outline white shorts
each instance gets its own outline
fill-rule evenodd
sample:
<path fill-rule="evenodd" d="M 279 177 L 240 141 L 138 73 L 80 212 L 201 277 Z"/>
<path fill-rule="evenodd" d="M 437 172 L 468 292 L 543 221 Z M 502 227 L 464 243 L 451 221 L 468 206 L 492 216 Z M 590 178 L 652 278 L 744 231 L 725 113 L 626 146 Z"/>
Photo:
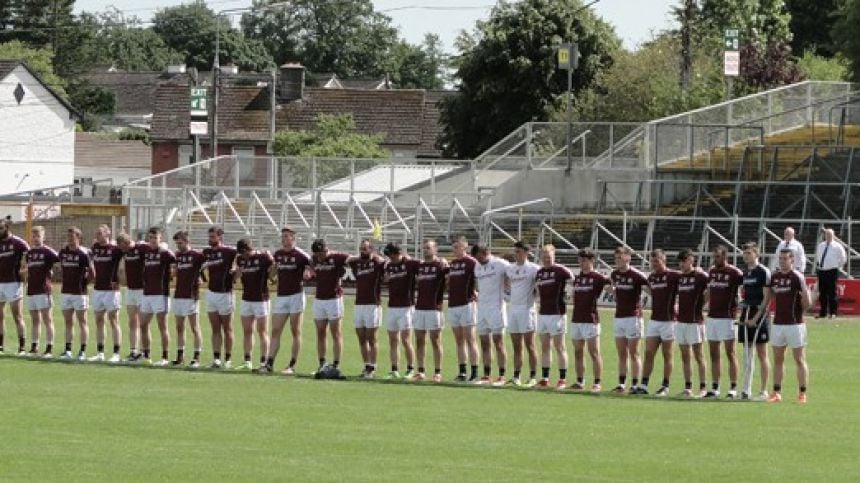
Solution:
<path fill-rule="evenodd" d="M 339 298 L 325 300 L 315 299 L 313 305 L 314 320 L 338 320 L 342 318 L 344 310 L 342 297 L 337 297 Z"/>
<path fill-rule="evenodd" d="M 518 334 L 535 332 L 537 323 L 537 313 L 534 306 L 516 306 L 512 305 L 509 310 L 508 330 L 512 334 Z"/>
<path fill-rule="evenodd" d="M 167 296 L 159 295 L 144 295 L 142 298 L 139 308 L 139 312 L 147 314 L 159 314 L 169 312 L 169 299 Z"/>
<path fill-rule="evenodd" d="M 571 328 L 571 339 L 575 341 L 578 340 L 588 340 L 598 338 L 601 333 L 601 327 L 599 323 L 588 323 L 574 322 L 570 324 Z"/>
<path fill-rule="evenodd" d="M 354 323 L 355 328 L 377 328 L 380 326 L 381 318 L 381 309 L 379 305 L 373 304 L 369 305 L 355 305 L 353 313 Z"/>
<path fill-rule="evenodd" d="M 139 307 L 143 296 L 143 289 L 126 289 L 126 306 Z"/>
<path fill-rule="evenodd" d="M 414 307 L 389 307 L 386 312 L 386 327 L 388 331 L 399 331 L 412 330 Z"/>
<path fill-rule="evenodd" d="M 272 309 L 272 314 L 289 315 L 303 313 L 306 307 L 306 298 L 304 292 L 298 293 L 286 296 L 276 296 Z"/>
<path fill-rule="evenodd" d="M 615 338 L 621 338 L 632 339 L 641 338 L 643 335 L 643 319 L 639 317 L 623 317 L 619 318 L 614 318 L 613 333 Z"/>
<path fill-rule="evenodd" d="M 685 323 L 681 322 L 676 324 L 675 331 L 676 340 L 679 345 L 691 345 L 704 343 L 705 338 L 705 328 L 703 324 L 697 323 Z"/>
<path fill-rule="evenodd" d="M 183 298 L 174 298 L 172 304 L 172 312 L 175 316 L 186 317 L 191 315 L 195 315 L 199 313 L 199 302 L 198 300 Z"/>
<path fill-rule="evenodd" d="M 442 315 L 441 311 L 437 310 L 415 310 L 413 318 L 414 329 L 417 330 L 428 331 L 441 330 L 443 326 Z"/>
<path fill-rule="evenodd" d="M 228 316 L 232 314 L 235 306 L 234 295 L 232 292 L 226 293 L 208 291 L 206 297 L 207 312 L 214 312 L 224 316 Z"/>
<path fill-rule="evenodd" d="M 52 308 L 52 299 L 50 295 L 42 294 L 37 294 L 35 295 L 31 295 L 27 297 L 27 309 L 30 311 L 40 311 L 46 309 Z"/>
<path fill-rule="evenodd" d="M 270 310 L 270 306 L 269 301 L 245 301 L 243 300 L 241 304 L 240 313 L 240 317 L 252 317 L 257 318 L 268 317 Z"/>
<path fill-rule="evenodd" d="M 19 300 L 23 298 L 23 284 L 20 282 L 10 282 L 6 283 L 0 283 L 0 302 L 4 303 Z"/>
<path fill-rule="evenodd" d="M 548 334 L 553 336 L 558 335 L 562 335 L 566 332 L 565 321 L 565 315 L 561 314 L 551 315 L 544 315 L 542 314 L 538 316 L 538 328 L 537 330 L 539 334 Z"/>
<path fill-rule="evenodd" d="M 121 305 L 120 292 L 118 291 L 108 291 L 94 290 L 92 297 L 92 307 L 94 312 L 113 312 L 118 311 Z"/>
<path fill-rule="evenodd" d="M 475 303 L 470 303 L 465 305 L 452 307 L 449 306 L 447 310 L 446 318 L 449 324 L 452 328 L 457 327 L 467 327 L 476 325 Z"/>
<path fill-rule="evenodd" d="M 709 341 L 734 341 L 737 337 L 737 327 L 735 324 L 733 319 L 716 319 L 708 318 L 705 325 L 706 329 L 706 339 Z"/>
<path fill-rule="evenodd" d="M 88 309 L 89 305 L 87 295 L 69 294 L 61 294 L 61 304 L 60 306 L 63 311 L 67 310 L 84 311 Z"/>
<path fill-rule="evenodd" d="M 498 307 L 483 307 L 479 305 L 477 311 L 477 333 L 480 335 L 492 335 L 504 334 L 507 323 L 506 311 L 504 306 Z"/>
<path fill-rule="evenodd" d="M 800 324 L 784 325 L 773 324 L 771 327 L 771 345 L 775 347 L 783 347 L 788 346 L 793 349 L 804 347 L 807 345 L 807 330 L 805 322 Z"/>
<path fill-rule="evenodd" d="M 672 321 L 660 321 L 650 320 L 646 328 L 646 338 L 659 338 L 663 341 L 671 341 L 675 339 L 675 332 L 676 322 Z"/>

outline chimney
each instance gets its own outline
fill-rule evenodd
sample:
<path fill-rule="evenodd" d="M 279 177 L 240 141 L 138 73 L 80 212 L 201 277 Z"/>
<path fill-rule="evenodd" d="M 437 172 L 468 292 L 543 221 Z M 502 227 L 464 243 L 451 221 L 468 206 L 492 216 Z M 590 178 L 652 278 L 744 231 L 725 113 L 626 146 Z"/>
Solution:
<path fill-rule="evenodd" d="M 280 75 L 278 81 L 278 86 L 277 97 L 279 102 L 289 102 L 302 99 L 303 95 L 303 90 L 305 82 L 305 69 L 301 64 L 295 63 L 288 63 L 280 66 Z"/>
<path fill-rule="evenodd" d="M 168 65 L 167 68 L 167 73 L 170 74 L 185 74 L 186 72 L 186 65 L 184 64 L 176 64 L 174 65 Z"/>

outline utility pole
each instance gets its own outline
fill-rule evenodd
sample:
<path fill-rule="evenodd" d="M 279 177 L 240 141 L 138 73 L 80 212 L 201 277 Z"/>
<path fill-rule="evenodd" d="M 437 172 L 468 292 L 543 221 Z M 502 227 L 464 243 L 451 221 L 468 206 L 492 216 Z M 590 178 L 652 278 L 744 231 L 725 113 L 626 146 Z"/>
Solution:
<path fill-rule="evenodd" d="M 693 66 L 692 53 L 692 29 L 696 14 L 696 4 L 695 0 L 683 0 L 683 5 L 680 10 L 681 30 L 681 65 L 680 86 L 683 93 L 687 93 L 690 87 Z"/>

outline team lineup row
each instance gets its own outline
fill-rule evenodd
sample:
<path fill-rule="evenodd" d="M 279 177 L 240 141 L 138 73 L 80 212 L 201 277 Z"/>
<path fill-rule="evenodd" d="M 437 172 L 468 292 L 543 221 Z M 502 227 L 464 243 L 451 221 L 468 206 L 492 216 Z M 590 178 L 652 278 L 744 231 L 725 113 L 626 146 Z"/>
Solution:
<path fill-rule="evenodd" d="M 350 268 L 355 279 L 354 323 L 365 367 L 361 377 L 375 377 L 383 286 L 387 286 L 388 297 L 385 318 L 391 361 L 390 378 L 400 378 L 401 347 L 406 361 L 405 379 L 426 380 L 425 356 L 428 337 L 433 352 L 433 382 L 442 381 L 442 331 L 444 319 L 454 332 L 458 363 L 457 381 L 497 385 L 507 384 L 549 387 L 552 356 L 556 356 L 559 376 L 555 388 L 584 391 L 586 348 L 593 370 L 592 392 L 601 392 L 602 362 L 597 302 L 604 290 L 614 297 L 616 306 L 612 329 L 618 356 L 618 383 L 611 391 L 646 395 L 657 352 L 663 355 L 663 379 L 656 395 L 667 396 L 673 367 L 672 350 L 677 340 L 683 361 L 684 397 L 719 398 L 723 350 L 728 360 L 730 387 L 726 397 L 737 398 L 738 364 L 737 341 L 743 342 L 745 366 L 741 399 L 751 399 L 755 358 L 762 368 L 759 399 L 780 401 L 785 353 L 789 346 L 798 368 L 799 402 L 805 402 L 808 371 L 805 355 L 806 329 L 802 316 L 812 303 L 802 275 L 794 269 L 791 250 L 780 252 L 778 272 L 772 273 L 758 262 L 758 248 L 753 242 L 744 246 L 745 270 L 729 265 L 725 247 L 716 247 L 709 272 L 696 267 L 692 251 L 681 251 L 678 270 L 669 269 L 663 251 L 650 252 L 651 273 L 647 276 L 630 265 L 632 252 L 624 246 L 615 250 L 615 268 L 608 277 L 595 270 L 595 254 L 589 249 L 580 250 L 578 275 L 556 262 L 552 245 L 541 247 L 538 264 L 530 262 L 530 246 L 515 243 L 513 263 L 492 255 L 485 245 L 469 246 L 465 240 L 455 240 L 451 262 L 438 257 L 435 240 L 424 240 L 421 260 L 407 257 L 396 243 L 388 243 L 380 256 L 369 239 L 362 242 L 357 256 L 331 251 L 322 239 L 313 242 L 310 255 L 297 247 L 292 229 L 282 229 L 282 247 L 273 254 L 256 249 L 244 238 L 234 248 L 225 245 L 220 227 L 209 228 L 209 246 L 201 251 L 191 248 L 186 231 L 174 234 L 175 252 L 165 246 L 160 228 L 149 229 L 146 243 L 135 242 L 122 233 L 113 244 L 109 227 L 99 227 L 91 249 L 83 248 L 81 230 L 69 228 L 66 245 L 58 253 L 43 244 L 44 230 L 37 226 L 32 233 L 32 246 L 9 232 L 8 224 L 0 220 L 0 314 L 8 303 L 18 328 L 19 354 L 27 356 L 21 305 L 26 281 L 27 308 L 32 316 L 32 355 L 37 355 L 41 328 L 45 328 L 47 344 L 41 357 L 52 357 L 51 282 L 54 265 L 59 267 L 66 338 L 61 358 L 71 359 L 76 318 L 81 342 L 77 360 L 105 361 L 106 324 L 110 323 L 114 344 L 110 362 L 119 362 L 122 333 L 118 320 L 121 281 L 125 285 L 131 349 L 126 361 L 151 363 L 149 326 L 155 318 L 161 335 L 162 357 L 155 365 L 184 365 L 186 320 L 195 342 L 189 367 L 199 367 L 203 343 L 198 317 L 200 281 L 207 283 L 206 310 L 212 329 L 213 368 L 232 368 L 234 284 L 240 280 L 244 360 L 236 369 L 253 370 L 251 359 L 256 333 L 262 353 L 258 372 L 271 373 L 288 322 L 293 338 L 290 362 L 281 374 L 294 374 L 301 341 L 301 321 L 305 308 L 305 281 L 316 282 L 313 306 L 320 373 L 337 373 L 342 356 L 343 277 Z M 89 306 L 96 313 L 97 355 L 86 358 Z M 176 360 L 168 361 L 169 334 L 167 311 L 174 313 L 178 343 Z M 574 347 L 576 381 L 568 386 L 566 336 L 568 331 Z M 504 340 L 506 330 L 512 336 L 514 375 L 506 380 L 507 355 Z M 647 329 L 642 320 L 641 293 L 650 294 L 652 309 Z M 773 393 L 768 395 L 768 341 L 773 348 Z M 703 352 L 705 341 L 709 347 L 712 383 L 707 391 L 707 364 Z M 693 391 L 693 359 L 698 368 L 699 390 Z M 332 337 L 333 363 L 327 364 L 327 337 Z M 541 375 L 537 378 L 538 352 L 534 334 L 539 335 Z M 483 377 L 478 376 L 478 341 L 483 363 Z M 523 378 L 524 353 L 528 353 L 529 377 Z M 645 338 L 645 364 L 640 359 L 640 339 Z M 499 377 L 490 378 L 494 355 Z M 270 284 L 277 286 L 274 301 L 269 301 Z M 771 324 L 768 308 L 773 300 L 775 308 Z M 566 314 L 569 301 L 573 308 L 569 323 Z M 88 284 L 93 283 L 92 301 L 88 295 Z"/>

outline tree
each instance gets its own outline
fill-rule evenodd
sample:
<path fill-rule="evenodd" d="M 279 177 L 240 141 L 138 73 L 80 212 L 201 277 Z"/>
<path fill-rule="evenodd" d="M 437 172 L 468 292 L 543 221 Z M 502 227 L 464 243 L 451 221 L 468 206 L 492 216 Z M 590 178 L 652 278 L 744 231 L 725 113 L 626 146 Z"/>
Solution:
<path fill-rule="evenodd" d="M 232 63 L 243 69 L 261 71 L 274 67 L 272 59 L 261 42 L 245 37 L 234 29 L 226 18 L 217 18 L 215 12 L 208 8 L 202 0 L 197 0 L 193 3 L 160 9 L 153 18 L 153 31 L 161 37 L 168 48 L 185 54 L 185 64 L 203 70 L 210 69 L 214 59 L 217 26 L 220 21 L 220 65 Z"/>
<path fill-rule="evenodd" d="M 834 27 L 833 34 L 833 40 L 839 50 L 849 63 L 851 79 L 855 81 L 860 81 L 860 36 L 857 35 L 857 26 L 860 25 L 860 0 L 847 0 Z"/>
<path fill-rule="evenodd" d="M 810 52 L 829 58 L 836 54 L 836 48 L 832 36 L 832 31 L 840 16 L 840 13 L 845 6 L 846 0 L 785 0 L 786 7 L 791 16 L 790 28 L 793 36 L 791 44 L 792 50 L 796 53 Z"/>
<path fill-rule="evenodd" d="M 612 66 L 600 75 L 596 86 L 578 94 L 576 114 L 580 121 L 641 122 L 664 117 L 722 101 L 724 93 L 721 61 L 716 60 L 701 50 L 694 50 L 690 60 L 690 80 L 686 91 L 679 81 L 680 38 L 667 32 L 646 42 L 633 52 L 623 51 L 618 53 Z M 564 120 L 564 112 L 560 110 L 553 119 Z"/>
<path fill-rule="evenodd" d="M 725 29 L 736 28 L 740 31 L 741 42 L 759 41 L 766 45 L 778 41 L 791 41 L 790 23 L 791 15 L 786 9 L 784 0 L 702 0 L 701 9 L 704 25 L 710 36 L 721 38 Z"/>
<path fill-rule="evenodd" d="M 386 74 L 387 59 L 390 52 L 398 43 L 397 29 L 392 26 L 390 18 L 374 10 L 371 0 L 318 1 L 314 0 L 294 0 L 284 7 L 276 7 L 264 13 L 256 11 L 242 17 L 242 30 L 248 38 L 257 39 L 263 43 L 278 64 L 299 60 L 310 72 L 332 72 L 341 77 L 378 77 Z M 280 0 L 254 0 L 253 6 L 260 8 Z"/>
<path fill-rule="evenodd" d="M 349 158 L 363 160 L 355 167 L 359 169 L 366 169 L 378 163 L 372 159 L 388 158 L 389 153 L 379 146 L 384 138 L 381 134 L 369 135 L 357 133 L 352 114 L 333 115 L 321 114 L 316 120 L 316 127 L 311 131 L 280 131 L 275 134 L 273 148 L 275 154 L 282 157 L 319 158 Z M 316 176 L 318 184 L 323 184 L 349 176 L 351 172 L 350 163 L 326 162 L 318 162 Z M 311 182 L 312 161 L 301 159 L 287 164 L 287 168 L 294 178 L 293 186 L 309 186 Z"/>
<path fill-rule="evenodd" d="M 816 55 L 808 50 L 796 63 L 806 79 L 817 81 L 844 81 L 848 80 L 850 76 L 848 63 L 841 55 L 837 55 L 831 58 Z"/>
<path fill-rule="evenodd" d="M 571 13 L 583 7 L 581 0 L 525 0 L 515 3 L 501 2 L 493 9 L 489 20 L 479 22 L 473 34 L 463 34 L 458 42 L 461 52 L 456 74 L 460 95 L 447 98 L 442 104 L 442 147 L 446 156 L 473 157 L 485 150 L 525 122 L 545 120 L 562 102 L 566 86 L 566 74 L 556 69 L 556 50 L 561 41 L 577 41 L 582 57 L 573 76 L 573 93 L 578 93 L 594 85 L 597 75 L 609 66 L 620 44 L 611 26 L 599 19 L 589 10 L 580 10 L 575 17 Z"/>
<path fill-rule="evenodd" d="M 44 48 L 33 48 L 17 40 L 0 44 L 0 59 L 18 59 L 22 60 L 27 64 L 28 68 L 41 78 L 41 80 L 59 95 L 63 97 L 68 97 L 66 90 L 66 82 L 56 74 L 54 70 L 51 51 Z"/>
<path fill-rule="evenodd" d="M 740 68 L 739 85 L 734 94 L 739 96 L 801 81 L 804 77 L 800 68 L 793 62 L 790 46 L 784 42 L 773 42 L 767 45 L 757 42 L 750 42 L 742 44 L 740 51 Z"/>
<path fill-rule="evenodd" d="M 392 49 L 390 62 L 391 66 L 385 71 L 390 73 L 390 79 L 397 88 L 438 89 L 444 87 L 447 67 L 447 58 L 442 49 L 442 44 L 437 34 L 426 34 L 422 45 L 417 46 L 401 40 Z"/>

